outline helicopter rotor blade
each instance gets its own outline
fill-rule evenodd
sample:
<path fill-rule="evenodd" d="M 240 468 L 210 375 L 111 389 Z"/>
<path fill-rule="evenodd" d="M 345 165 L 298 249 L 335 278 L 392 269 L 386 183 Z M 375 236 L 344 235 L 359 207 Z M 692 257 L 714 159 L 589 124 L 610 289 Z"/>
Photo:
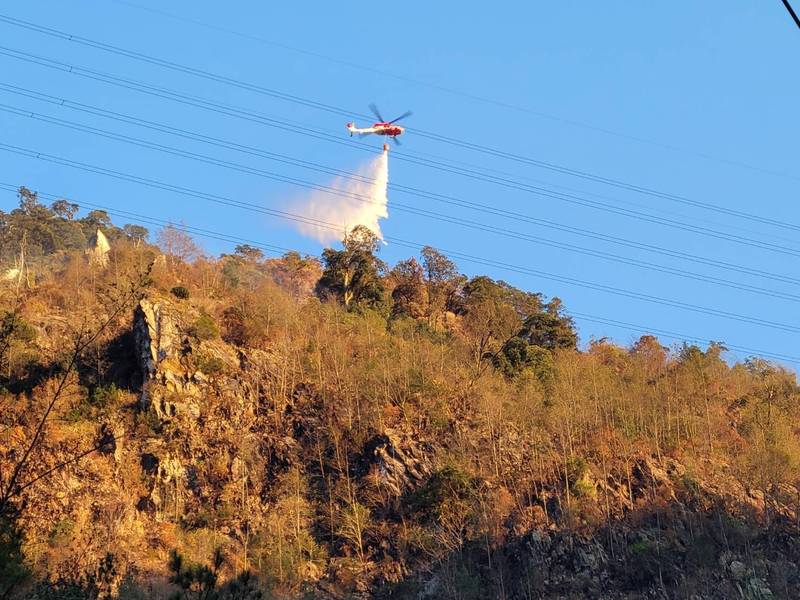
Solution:
<path fill-rule="evenodd" d="M 409 110 L 404 113 L 398 117 L 389 122 L 391 124 L 406 118 L 412 115 L 414 113 L 413 112 Z"/>
<path fill-rule="evenodd" d="M 370 109 L 380 122 L 385 122 L 385 121 L 380 113 L 379 109 L 377 107 L 374 103 L 370 103 L 369 106 Z"/>
<path fill-rule="evenodd" d="M 395 144 L 395 145 L 400 146 L 402 145 L 399 140 L 398 140 L 396 136 L 392 136 L 392 139 Z"/>

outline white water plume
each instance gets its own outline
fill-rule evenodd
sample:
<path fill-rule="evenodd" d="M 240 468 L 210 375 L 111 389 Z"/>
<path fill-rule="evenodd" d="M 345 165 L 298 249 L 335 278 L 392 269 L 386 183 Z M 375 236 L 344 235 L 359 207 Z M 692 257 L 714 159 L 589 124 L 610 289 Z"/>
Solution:
<path fill-rule="evenodd" d="M 345 233 L 358 225 L 365 225 L 383 241 L 379 220 L 388 218 L 387 196 L 388 176 L 388 151 L 381 154 L 358 169 L 352 178 L 337 177 L 325 187 L 335 189 L 336 193 L 314 191 L 307 197 L 291 205 L 291 211 L 308 219 L 325 223 L 318 225 L 311 223 L 297 222 L 295 226 L 304 235 L 314 238 L 323 243 L 328 243 L 342 240 Z"/>

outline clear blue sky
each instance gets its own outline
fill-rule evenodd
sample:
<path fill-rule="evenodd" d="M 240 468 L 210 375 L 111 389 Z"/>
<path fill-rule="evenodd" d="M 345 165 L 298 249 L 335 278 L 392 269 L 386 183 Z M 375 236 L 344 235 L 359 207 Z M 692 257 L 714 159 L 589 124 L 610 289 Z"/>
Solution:
<path fill-rule="evenodd" d="M 5 2 L 0 13 L 362 113 L 373 100 L 389 115 L 415 110 L 407 125 L 575 169 L 792 223 L 800 223 L 799 79 L 800 35 L 780 2 L 727 1 L 643 3 L 625 1 L 486 4 L 415 2 L 391 5 L 362 2 L 306 3 L 244 1 L 235 3 L 135 0 L 143 5 L 273 42 L 255 41 L 109 0 Z M 387 235 L 657 296 L 800 326 L 796 302 L 730 289 L 450 225 L 391 210 L 383 229 Z M 797 258 L 634 220 L 393 160 L 390 165 L 390 181 L 752 268 L 800 278 Z M 0 81 L 352 171 L 368 156 L 363 152 L 126 91 L 0 56 Z M 1 152 L 0 180 L 58 194 L 318 254 L 321 245 L 300 235 L 286 222 Z M 1 141 L 276 208 L 304 193 L 290 185 L 166 155 L 0 112 Z M 796 356 L 798 334 L 652 304 L 526 275 L 460 262 L 465 274 L 485 273 L 530 290 L 558 296 L 574 311 Z M 346 136 L 343 117 L 174 72 L 0 23 L 0 45 L 180 90 Z M 800 250 L 797 232 L 690 207 L 417 137 L 410 131 L 401 150 L 504 172 L 512 179 L 573 188 L 576 194 L 663 216 Z M 0 91 L 0 102 L 325 184 L 324 175 L 82 114 Z M 457 208 L 460 217 L 786 293 L 800 294 L 800 286 L 725 271 Z M 582 341 L 606 335 L 627 344 L 641 333 L 577 319 Z M 389 199 L 439 211 L 456 210 L 437 203 L 392 192 Z M 390 263 L 410 255 L 408 250 L 389 243 L 381 253 Z M 229 251 L 227 243 L 202 240 L 209 253 Z M 522 108 L 516 109 L 435 88 L 443 87 Z M 16 205 L 13 195 L 2 193 L 0 205 L 5 211 Z"/>

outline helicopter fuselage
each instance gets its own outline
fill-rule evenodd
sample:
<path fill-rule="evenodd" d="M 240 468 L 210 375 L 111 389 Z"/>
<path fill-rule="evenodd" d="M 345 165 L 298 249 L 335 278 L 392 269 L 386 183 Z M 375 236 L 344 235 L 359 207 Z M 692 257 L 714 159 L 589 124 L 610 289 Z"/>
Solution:
<path fill-rule="evenodd" d="M 367 128 L 357 128 L 354 123 L 348 123 L 347 128 L 351 135 L 355 134 L 364 135 L 372 134 L 385 136 L 396 137 L 404 133 L 404 128 L 401 126 L 386 122 L 378 122 Z"/>

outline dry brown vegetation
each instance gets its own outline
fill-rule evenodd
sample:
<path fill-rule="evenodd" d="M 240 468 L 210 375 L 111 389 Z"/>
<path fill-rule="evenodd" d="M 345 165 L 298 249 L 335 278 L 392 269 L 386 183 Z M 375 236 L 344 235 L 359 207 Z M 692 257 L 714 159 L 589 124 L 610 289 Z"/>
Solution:
<path fill-rule="evenodd" d="M 0 293 L 0 562 L 0 597 L 75 598 L 244 598 L 267 597 L 522 598 L 738 598 L 799 597 L 800 527 L 798 386 L 793 373 L 758 358 L 730 365 L 721 346 L 666 348 L 650 335 L 625 348 L 600 339 L 578 350 L 574 331 L 560 304 L 482 277 L 469 280 L 433 248 L 391 270 L 376 258 L 377 246 L 367 232 L 355 232 L 343 250 L 326 250 L 323 262 L 293 254 L 270 260 L 246 245 L 218 259 L 203 257 L 195 243 L 175 228 L 161 233 L 162 250 L 114 231 L 108 267 L 89 264 L 84 252 L 56 245 L 32 257 L 33 284 L 4 287 Z"/>

